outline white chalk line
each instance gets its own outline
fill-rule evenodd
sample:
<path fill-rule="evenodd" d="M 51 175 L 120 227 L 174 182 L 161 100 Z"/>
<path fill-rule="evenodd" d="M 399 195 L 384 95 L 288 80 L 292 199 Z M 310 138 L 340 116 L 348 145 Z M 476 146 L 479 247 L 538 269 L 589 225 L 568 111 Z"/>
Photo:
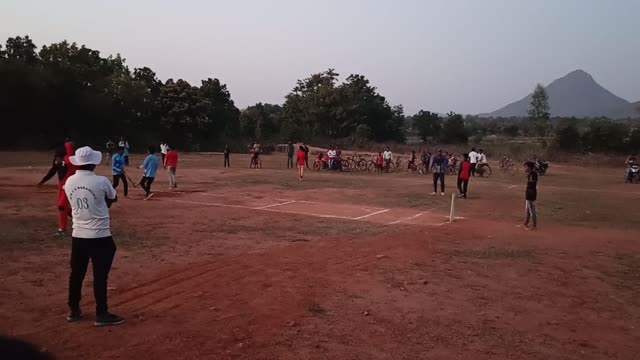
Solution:
<path fill-rule="evenodd" d="M 269 205 L 258 207 L 254 207 L 254 209 L 259 210 L 263 210 L 274 207 L 281 206 L 294 203 L 297 201 L 291 200 L 291 201 L 287 201 L 279 203 Z"/>
<path fill-rule="evenodd" d="M 266 211 L 291 214 L 312 216 L 324 218 L 333 218 L 349 220 L 356 220 L 356 218 L 334 215 L 320 214 L 304 212 L 283 210 L 270 208 L 259 208 L 247 206 L 212 203 L 196 201 L 187 200 L 169 199 L 164 199 L 167 201 L 182 203 L 202 205 L 208 206 L 223 207 L 235 208 Z"/>
<path fill-rule="evenodd" d="M 415 219 L 421 216 L 427 212 L 421 212 L 419 213 L 414 215 L 406 218 L 401 219 L 388 223 L 388 225 L 391 225 L 400 223 L 404 221 L 407 221 Z"/>
<path fill-rule="evenodd" d="M 391 209 L 385 209 L 378 211 L 368 214 L 358 217 L 352 219 L 354 220 L 359 220 L 364 219 L 371 216 L 377 215 L 383 213 L 387 212 Z"/>

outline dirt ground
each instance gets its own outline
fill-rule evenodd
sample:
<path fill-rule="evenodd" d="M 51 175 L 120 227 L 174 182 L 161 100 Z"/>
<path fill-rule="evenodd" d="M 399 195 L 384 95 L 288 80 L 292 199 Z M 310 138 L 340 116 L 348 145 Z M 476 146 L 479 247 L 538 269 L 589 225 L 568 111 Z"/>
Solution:
<path fill-rule="evenodd" d="M 183 154 L 178 171 L 178 191 L 169 191 L 165 172 L 160 173 L 155 183 L 156 197 L 144 202 L 141 189 L 131 189 L 129 198 L 120 198 L 111 211 L 114 238 L 119 247 L 109 281 L 110 310 L 127 318 L 127 324 L 111 328 L 94 328 L 91 271 L 85 281 L 83 304 L 86 320 L 72 324 L 65 323 L 70 239 L 51 236 L 56 231 L 56 178 L 40 189 L 34 186 L 49 168 L 49 153 L 0 153 L 0 256 L 0 333 L 30 340 L 62 359 L 634 359 L 640 358 L 640 228 L 638 224 L 640 185 L 624 185 L 620 168 L 589 168 L 552 164 L 549 175 L 539 181 L 539 231 L 523 230 L 525 180 L 522 173 L 510 176 L 495 171 L 490 179 L 471 179 L 469 199 L 456 201 L 456 222 L 447 223 L 455 178 L 447 178 L 447 196 L 431 196 L 431 177 L 403 173 L 378 175 L 311 172 L 299 183 L 294 170 L 287 170 L 284 156 L 264 156 L 264 169 L 249 170 L 247 155 L 232 156 L 232 169 L 223 169 L 220 155 Z M 110 167 L 100 166 L 97 173 L 110 175 Z M 130 169 L 129 174 L 138 179 L 141 170 Z M 142 156 L 133 156 L 132 164 L 141 163 Z"/>

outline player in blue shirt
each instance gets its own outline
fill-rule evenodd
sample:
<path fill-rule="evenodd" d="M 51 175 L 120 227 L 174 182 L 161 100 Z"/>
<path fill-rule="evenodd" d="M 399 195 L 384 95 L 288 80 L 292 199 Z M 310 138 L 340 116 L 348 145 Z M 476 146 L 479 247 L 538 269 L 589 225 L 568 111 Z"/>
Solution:
<path fill-rule="evenodd" d="M 145 170 L 144 176 L 142 178 L 140 182 L 141 187 L 146 191 L 145 201 L 149 199 L 154 195 L 151 191 L 151 186 L 156 176 L 159 165 L 159 161 L 155 153 L 155 148 L 149 145 L 148 150 L 149 155 L 145 159 L 143 163 L 139 168 Z"/>
<path fill-rule="evenodd" d="M 113 186 L 115 190 L 118 186 L 121 179 L 124 187 L 124 196 L 127 197 L 128 195 L 128 183 L 125 174 L 125 165 L 124 148 L 118 146 L 117 153 L 113 155 L 112 163 Z"/>

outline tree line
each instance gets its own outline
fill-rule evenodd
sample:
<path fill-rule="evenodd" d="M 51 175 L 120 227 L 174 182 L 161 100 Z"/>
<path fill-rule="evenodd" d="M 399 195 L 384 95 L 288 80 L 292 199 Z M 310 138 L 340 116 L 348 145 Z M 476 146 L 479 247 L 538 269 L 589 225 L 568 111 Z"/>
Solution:
<path fill-rule="evenodd" d="M 27 35 L 8 38 L 4 47 L 0 45 L 0 128 L 4 136 L 1 146 L 7 148 L 49 148 L 68 136 L 80 142 L 100 146 L 108 139 L 116 140 L 121 136 L 126 137 L 135 150 L 142 150 L 149 144 L 157 144 L 161 139 L 179 149 L 193 151 L 221 150 L 227 143 L 236 151 L 242 151 L 249 142 L 258 141 L 264 144 L 285 142 L 289 140 L 318 144 L 337 142 L 351 146 L 373 142 L 403 142 L 411 135 L 428 143 L 477 143 L 487 135 L 552 137 L 555 147 L 568 151 L 629 152 L 640 150 L 638 122 L 616 122 L 605 119 L 549 119 L 548 98 L 542 86 L 536 86 L 528 118 L 487 119 L 450 112 L 444 115 L 424 110 L 406 117 L 402 105 L 390 105 L 364 75 L 350 74 L 340 83 L 338 73 L 333 69 L 314 74 L 297 82 L 282 104 L 256 104 L 241 111 L 235 104 L 227 87 L 218 78 L 208 78 L 196 86 L 183 79 L 161 81 L 150 67 L 130 68 L 122 56 L 104 56 L 97 50 L 65 41 L 43 46 L 39 49 Z"/>

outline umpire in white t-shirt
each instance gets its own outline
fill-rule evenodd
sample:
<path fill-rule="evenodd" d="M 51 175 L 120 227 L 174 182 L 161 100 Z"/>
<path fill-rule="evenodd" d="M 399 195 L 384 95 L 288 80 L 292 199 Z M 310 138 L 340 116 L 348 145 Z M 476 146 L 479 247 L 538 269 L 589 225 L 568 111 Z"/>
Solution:
<path fill-rule="evenodd" d="M 75 155 L 70 157 L 70 162 L 78 167 L 77 172 L 67 180 L 64 189 L 72 208 L 73 230 L 72 234 L 71 271 L 69 282 L 69 293 L 68 304 L 71 311 L 66 321 L 71 322 L 79 321 L 82 317 L 80 307 L 82 285 L 90 259 L 92 263 L 94 280 L 93 285 L 96 306 L 96 317 L 95 326 L 117 325 L 123 323 L 124 319 L 116 315 L 109 313 L 107 302 L 107 287 L 108 277 L 116 251 L 116 246 L 111 235 L 109 209 L 112 203 L 117 201 L 117 193 L 107 178 L 102 176 L 97 176 L 94 172 L 95 166 L 101 163 L 102 156 L 101 152 L 95 151 L 88 147 L 83 147 L 76 150 Z"/>

